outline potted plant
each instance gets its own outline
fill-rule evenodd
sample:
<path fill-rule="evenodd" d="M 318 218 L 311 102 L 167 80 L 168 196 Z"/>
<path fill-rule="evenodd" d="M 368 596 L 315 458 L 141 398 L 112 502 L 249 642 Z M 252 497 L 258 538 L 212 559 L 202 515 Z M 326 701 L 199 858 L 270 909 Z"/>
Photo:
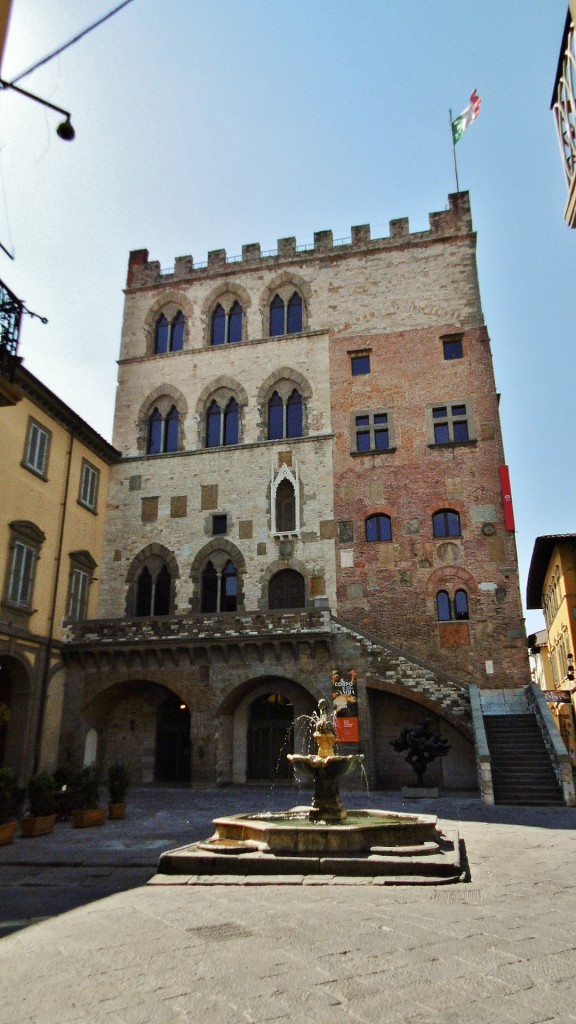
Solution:
<path fill-rule="evenodd" d="M 0 845 L 4 845 L 12 841 L 15 832 L 17 821 L 17 792 L 16 777 L 14 771 L 9 768 L 0 768 Z"/>
<path fill-rule="evenodd" d="M 116 761 L 108 768 L 108 780 L 109 802 L 108 810 L 110 819 L 122 819 L 125 817 L 126 797 L 130 782 L 130 775 L 127 767 L 123 762 Z"/>
<path fill-rule="evenodd" d="M 83 768 L 74 787 L 74 794 L 75 808 L 72 812 L 72 818 L 73 826 L 77 828 L 90 827 L 103 824 L 107 815 L 107 807 L 100 806 L 99 793 L 99 776 L 96 764 L 93 763 Z"/>
<path fill-rule="evenodd" d="M 30 837 L 46 834 L 52 831 L 56 818 L 57 807 L 56 798 L 56 782 L 54 776 L 47 771 L 42 771 L 30 778 L 27 789 L 29 808 L 29 813 L 20 822 L 20 828 L 23 836 Z"/>

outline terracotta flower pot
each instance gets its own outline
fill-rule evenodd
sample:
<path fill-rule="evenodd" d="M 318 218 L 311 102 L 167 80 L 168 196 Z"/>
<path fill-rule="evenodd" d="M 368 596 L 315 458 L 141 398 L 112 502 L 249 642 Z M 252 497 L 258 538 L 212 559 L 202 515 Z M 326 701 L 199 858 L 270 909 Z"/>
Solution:
<path fill-rule="evenodd" d="M 23 837 L 33 837 L 50 833 L 52 832 L 57 816 L 56 814 L 41 816 L 26 816 L 20 820 L 20 830 Z"/>
<path fill-rule="evenodd" d="M 99 808 L 84 810 L 74 810 L 72 813 L 72 820 L 74 828 L 83 828 L 97 826 L 104 824 L 107 816 L 107 807 L 99 807 Z"/>
<path fill-rule="evenodd" d="M 117 802 L 119 803 L 110 802 L 108 806 L 108 815 L 110 819 L 117 820 L 125 819 L 126 805 L 124 802 Z"/>
<path fill-rule="evenodd" d="M 17 821 L 10 821 L 6 823 L 0 824 L 0 845 L 5 845 L 9 843 L 13 840 L 14 834 L 16 829 Z"/>

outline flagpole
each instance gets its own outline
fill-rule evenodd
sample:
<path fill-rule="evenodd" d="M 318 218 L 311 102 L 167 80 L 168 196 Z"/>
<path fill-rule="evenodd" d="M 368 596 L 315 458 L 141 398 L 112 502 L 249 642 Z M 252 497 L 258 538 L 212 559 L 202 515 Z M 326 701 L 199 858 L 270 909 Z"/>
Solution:
<path fill-rule="evenodd" d="M 452 111 L 450 108 L 449 110 L 450 130 L 451 134 L 453 153 L 454 170 L 455 174 L 456 188 L 456 192 L 459 192 L 459 186 L 457 166 L 456 152 L 453 129 L 452 127 L 453 123 L 452 115 Z"/>

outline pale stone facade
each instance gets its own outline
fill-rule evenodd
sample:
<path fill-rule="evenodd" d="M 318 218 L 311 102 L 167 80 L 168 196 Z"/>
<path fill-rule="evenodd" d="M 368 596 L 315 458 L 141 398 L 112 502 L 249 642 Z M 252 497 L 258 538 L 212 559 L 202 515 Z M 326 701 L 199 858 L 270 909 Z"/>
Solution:
<path fill-rule="evenodd" d="M 111 473 L 98 620 L 74 627 L 69 636 L 69 715 L 63 740 L 80 752 L 77 736 L 96 728 L 102 763 L 124 751 L 138 780 L 234 782 L 275 776 L 286 744 L 304 745 L 304 736 L 287 734 L 287 725 L 312 710 L 319 696 L 330 692 L 331 668 L 357 669 L 360 740 L 373 781 L 409 781 L 410 772 L 388 742 L 406 719 L 431 716 L 451 741 L 454 753 L 439 770 L 445 786 L 475 784 L 467 685 L 519 685 L 528 680 L 514 541 L 497 482 L 503 455 L 488 338 L 483 323 L 468 195 L 457 193 L 443 212 L 431 214 L 429 231 L 410 233 L 407 219 L 392 221 L 388 238 L 371 239 L 369 226 L 353 227 L 351 240 L 334 246 L 330 231 L 316 232 L 313 247 L 298 248 L 294 239 L 281 239 L 272 255 L 248 244 L 237 261 L 217 249 L 204 265 L 182 256 L 168 274 L 142 250 L 130 254 L 113 441 L 124 457 Z M 443 403 L 453 419 L 465 418 L 466 439 L 435 440 L 435 417 Z M 448 535 L 424 539 L 438 508 Z M 459 351 L 451 364 L 441 361 L 443 339 Z M 375 535 L 364 534 L 366 516 L 374 516 Z M 443 622 L 444 594 L 453 621 Z"/>

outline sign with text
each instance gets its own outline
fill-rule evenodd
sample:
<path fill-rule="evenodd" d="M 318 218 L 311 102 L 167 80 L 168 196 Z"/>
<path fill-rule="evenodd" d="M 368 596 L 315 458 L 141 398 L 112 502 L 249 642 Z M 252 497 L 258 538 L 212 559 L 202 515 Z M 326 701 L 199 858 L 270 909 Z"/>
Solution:
<path fill-rule="evenodd" d="M 347 677 L 334 669 L 332 673 L 332 691 L 335 716 L 334 721 L 338 743 L 359 743 L 359 729 L 357 691 L 357 673 L 353 668 Z"/>

